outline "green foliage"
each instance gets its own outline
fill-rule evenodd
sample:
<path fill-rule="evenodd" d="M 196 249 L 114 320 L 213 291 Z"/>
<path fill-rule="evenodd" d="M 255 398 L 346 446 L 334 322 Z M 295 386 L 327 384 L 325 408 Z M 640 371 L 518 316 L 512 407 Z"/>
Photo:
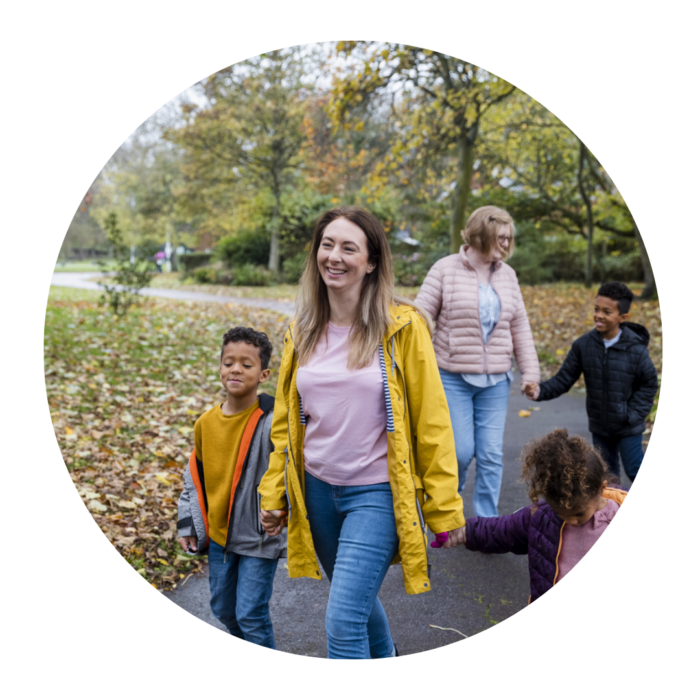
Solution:
<path fill-rule="evenodd" d="M 213 255 L 212 253 L 206 253 L 198 252 L 196 253 L 184 253 L 178 256 L 177 261 L 178 265 L 184 273 L 190 272 L 196 268 L 207 265 L 210 261 Z"/>
<path fill-rule="evenodd" d="M 139 290 L 150 285 L 150 281 L 156 272 L 156 266 L 152 256 L 152 251 L 143 246 L 140 247 L 133 263 L 131 261 L 130 249 L 124 242 L 123 235 L 118 223 L 118 218 L 116 212 L 110 212 L 107 216 L 104 223 L 104 229 L 116 263 L 116 270 L 107 281 L 103 280 L 97 283 L 105 290 L 100 299 L 101 304 L 108 304 L 115 315 L 124 315 L 131 306 L 137 303 Z M 100 266 L 105 275 L 111 266 L 101 260 Z"/>
<path fill-rule="evenodd" d="M 245 264 L 233 270 L 233 276 L 231 284 L 238 286 L 258 286 L 260 287 L 272 285 L 275 281 L 275 276 L 274 272 L 264 267 L 251 264 Z"/>
<path fill-rule="evenodd" d="M 285 259 L 282 266 L 283 267 L 282 274 L 284 282 L 290 284 L 298 284 L 298 283 L 305 268 L 308 254 L 304 252 L 300 252 L 290 258 Z"/>
<path fill-rule="evenodd" d="M 268 264 L 270 244 L 270 234 L 263 230 L 252 230 L 250 231 L 242 231 L 238 234 L 224 237 L 216 245 L 214 255 L 216 259 L 223 262 L 225 266 L 231 269 L 247 263 L 257 266 Z"/>
<path fill-rule="evenodd" d="M 515 270 L 521 284 L 536 285 L 561 281 L 580 282 L 585 281 L 585 259 L 586 241 L 581 238 L 561 233 L 557 235 L 545 234 L 535 225 L 531 223 L 517 224 L 516 248 L 515 252 L 508 262 Z M 594 282 L 613 280 L 624 282 L 635 282 L 643 279 L 643 271 L 638 250 L 632 248 L 629 253 L 618 249 L 600 260 L 602 266 L 594 260 Z"/>
<path fill-rule="evenodd" d="M 191 271 L 190 276 L 196 284 L 217 284 L 217 271 L 211 267 L 200 267 Z"/>

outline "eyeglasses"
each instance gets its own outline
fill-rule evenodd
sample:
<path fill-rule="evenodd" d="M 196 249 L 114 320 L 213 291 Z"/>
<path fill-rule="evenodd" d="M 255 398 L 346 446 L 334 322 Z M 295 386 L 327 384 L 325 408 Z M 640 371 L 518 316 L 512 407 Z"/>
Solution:
<path fill-rule="evenodd" d="M 510 243 L 511 242 L 513 237 L 512 236 L 504 235 L 500 235 L 499 234 L 498 239 L 499 244 L 503 247 L 507 247 Z"/>

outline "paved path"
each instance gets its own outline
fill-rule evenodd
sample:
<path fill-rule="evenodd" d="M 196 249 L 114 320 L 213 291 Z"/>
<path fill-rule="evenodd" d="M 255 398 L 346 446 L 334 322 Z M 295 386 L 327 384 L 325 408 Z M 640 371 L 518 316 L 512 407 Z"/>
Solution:
<path fill-rule="evenodd" d="M 143 295 L 180 300 L 226 303 L 231 303 L 273 310 L 291 316 L 294 312 L 294 304 L 290 302 L 258 298 L 253 298 L 217 295 L 177 289 L 145 288 L 139 292 Z M 100 273 L 90 272 L 54 272 L 52 278 L 52 286 L 66 287 L 102 291 L 102 289 L 97 283 L 92 281 Z"/>
<path fill-rule="evenodd" d="M 485 555 L 460 549 L 440 550 L 430 549 L 432 592 L 410 596 L 405 593 L 400 566 L 391 566 L 380 592 L 380 598 L 389 618 L 393 637 L 402 655 L 428 650 L 458 641 L 463 638 L 459 634 L 430 627 L 454 628 L 470 636 L 506 619 L 528 604 L 529 580 L 526 557 L 513 555 Z M 587 427 L 584 393 L 574 391 L 554 401 L 537 404 L 530 418 L 519 418 L 518 411 L 533 405 L 518 392 L 520 376 L 516 374 L 508 412 L 504 450 L 504 476 L 499 508 L 501 514 L 508 514 L 528 503 L 524 486 L 520 482 L 518 457 L 523 446 L 530 439 L 544 435 L 556 427 L 567 427 L 571 433 L 591 439 Z M 282 558 L 277 572 L 271 604 L 271 613 L 278 649 L 286 652 L 319 657 L 326 657 L 324 617 L 329 588 L 328 580 L 290 579 Z M 222 629 L 209 610 L 209 588 L 206 576 L 191 577 L 184 587 L 166 595 L 175 603 L 208 623 Z M 473 469 L 472 465 L 464 494 L 466 517 L 472 517 Z"/>

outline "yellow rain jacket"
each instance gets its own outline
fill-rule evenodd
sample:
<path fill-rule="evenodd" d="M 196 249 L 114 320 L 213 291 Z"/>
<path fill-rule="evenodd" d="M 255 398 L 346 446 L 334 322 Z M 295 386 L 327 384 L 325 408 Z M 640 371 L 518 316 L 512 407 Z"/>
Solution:
<path fill-rule="evenodd" d="M 435 533 L 451 531 L 464 525 L 463 504 L 458 492 L 458 471 L 449 411 L 428 329 L 420 316 L 412 307 L 403 305 L 392 309 L 392 322 L 380 346 L 380 355 L 387 405 L 388 468 L 400 549 L 394 563 L 402 562 L 405 589 L 410 595 L 430 590 L 427 547 L 427 526 Z M 269 468 L 260 484 L 261 508 L 267 510 L 288 510 L 288 564 L 290 577 L 322 578 L 313 543 L 304 498 L 305 473 L 303 451 L 305 428 L 296 381 L 298 359 L 291 326 L 286 336 L 277 389 L 271 433 L 274 450 L 270 457 Z"/>

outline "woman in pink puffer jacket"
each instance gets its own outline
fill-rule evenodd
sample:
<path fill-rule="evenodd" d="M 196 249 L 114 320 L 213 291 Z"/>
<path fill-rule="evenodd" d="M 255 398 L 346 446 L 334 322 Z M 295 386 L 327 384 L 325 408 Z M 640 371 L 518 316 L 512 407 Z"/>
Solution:
<path fill-rule="evenodd" d="M 503 436 L 512 375 L 512 357 L 514 353 L 521 376 L 521 391 L 528 382 L 539 382 L 539 363 L 515 271 L 503 261 L 512 254 L 514 247 L 514 226 L 512 218 L 505 210 L 488 205 L 475 210 L 469 218 L 463 234 L 466 243 L 458 253 L 439 260 L 426 276 L 416 301 L 431 314 L 436 323 L 433 342 L 442 381 L 449 405 L 459 467 L 459 492 L 464 488 L 469 463 L 476 454 L 475 487 L 473 501 L 475 515 L 481 517 L 498 517 L 497 508 L 502 475 Z"/>

